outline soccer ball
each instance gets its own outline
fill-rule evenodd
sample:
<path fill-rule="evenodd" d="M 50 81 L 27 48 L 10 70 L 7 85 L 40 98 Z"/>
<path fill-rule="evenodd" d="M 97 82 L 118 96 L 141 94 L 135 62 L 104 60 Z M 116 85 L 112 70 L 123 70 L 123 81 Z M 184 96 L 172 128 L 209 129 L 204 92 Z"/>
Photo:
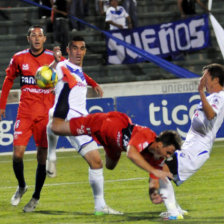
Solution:
<path fill-rule="evenodd" d="M 40 88 L 44 89 L 53 88 L 57 84 L 58 78 L 56 72 L 53 70 L 54 69 L 46 65 L 45 66 L 41 66 L 37 71 L 35 76 L 36 82 L 36 83 Z"/>

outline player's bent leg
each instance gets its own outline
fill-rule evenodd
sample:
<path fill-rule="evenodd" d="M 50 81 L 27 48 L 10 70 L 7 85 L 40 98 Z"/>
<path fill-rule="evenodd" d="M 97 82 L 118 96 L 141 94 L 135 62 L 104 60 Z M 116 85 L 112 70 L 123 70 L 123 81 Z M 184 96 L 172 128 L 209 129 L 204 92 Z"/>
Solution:
<path fill-rule="evenodd" d="M 49 122 L 47 127 L 47 131 L 48 147 L 48 151 L 46 163 L 46 171 L 48 176 L 52 178 L 55 177 L 56 177 L 56 158 L 57 160 L 56 154 L 56 150 L 57 142 L 59 137 L 54 134 L 51 130 L 50 128 L 51 122 Z"/>
<path fill-rule="evenodd" d="M 160 194 L 162 194 L 164 199 L 164 204 L 167 210 L 167 212 L 164 212 L 160 214 L 160 218 L 161 217 L 164 219 L 174 220 L 177 219 L 183 219 L 183 216 L 178 209 L 176 201 L 175 194 L 172 183 L 166 177 L 166 181 L 160 180 L 159 179 L 160 187 Z"/>
<path fill-rule="evenodd" d="M 27 187 L 25 182 L 24 173 L 23 157 L 26 147 L 27 146 L 14 146 L 13 155 L 13 169 L 18 182 L 18 186 L 15 193 L 14 194 L 11 199 L 11 203 L 13 206 L 17 206 L 20 202 L 23 195 L 27 190 Z"/>
<path fill-rule="evenodd" d="M 82 150 L 82 154 L 80 153 L 85 159 L 89 165 L 89 182 L 91 186 L 94 198 L 95 210 L 95 215 L 114 214 L 118 215 L 124 214 L 111 208 L 107 205 L 106 204 L 104 197 L 104 186 L 103 167 L 102 169 L 103 165 L 98 149 L 93 149 L 94 147 L 96 148 L 97 146 L 95 142 L 92 142 L 88 147 L 88 151 L 86 147 L 86 149 Z"/>
<path fill-rule="evenodd" d="M 46 172 L 47 176 L 51 178 L 55 178 L 57 176 L 56 161 L 54 161 L 46 160 Z"/>

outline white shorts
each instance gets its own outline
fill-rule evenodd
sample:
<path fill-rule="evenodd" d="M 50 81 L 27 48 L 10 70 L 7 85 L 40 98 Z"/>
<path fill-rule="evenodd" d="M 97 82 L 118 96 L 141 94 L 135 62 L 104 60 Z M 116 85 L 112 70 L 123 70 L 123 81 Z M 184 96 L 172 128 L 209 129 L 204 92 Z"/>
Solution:
<path fill-rule="evenodd" d="M 98 149 L 97 143 L 90 137 L 85 135 L 84 136 L 80 136 L 74 137 L 76 136 L 70 136 L 66 137 L 70 143 L 78 153 L 84 157 L 86 153 L 90 152 L 90 151 Z"/>
<path fill-rule="evenodd" d="M 203 144 L 199 142 L 195 142 L 191 141 L 193 142 L 185 142 L 182 148 L 182 150 L 178 151 L 176 151 L 177 165 L 177 172 L 178 178 L 180 182 L 181 183 L 188 179 L 191 176 L 198 170 L 201 168 L 201 167 L 207 160 L 210 156 L 210 149 L 208 148 Z"/>

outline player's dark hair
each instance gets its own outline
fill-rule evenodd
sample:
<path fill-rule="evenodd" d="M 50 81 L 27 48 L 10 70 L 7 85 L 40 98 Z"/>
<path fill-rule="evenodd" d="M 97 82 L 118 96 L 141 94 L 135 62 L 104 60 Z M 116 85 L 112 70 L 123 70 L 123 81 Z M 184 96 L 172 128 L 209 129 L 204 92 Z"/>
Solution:
<path fill-rule="evenodd" d="M 178 133 L 172 130 L 169 130 L 161 132 L 159 136 L 156 139 L 157 142 L 161 141 L 162 142 L 164 147 L 171 145 L 173 145 L 174 146 L 176 150 L 180 150 L 181 148 L 182 141 L 181 138 Z"/>
<path fill-rule="evenodd" d="M 29 27 L 27 34 L 27 36 L 30 36 L 32 29 L 37 28 L 39 28 L 43 30 L 44 37 L 46 35 L 45 32 L 44 27 L 40 25 L 33 25 Z"/>
<path fill-rule="evenodd" d="M 207 70 L 212 78 L 212 80 L 217 77 L 218 79 L 219 77 L 219 84 L 222 86 L 224 86 L 224 66 L 220 64 L 212 63 L 214 64 L 210 64 L 203 67 L 202 71 L 205 72 L 203 71 Z"/>
<path fill-rule="evenodd" d="M 72 42 L 77 41 L 84 41 L 85 43 L 85 39 L 81 36 L 73 36 L 71 40 L 70 40 L 68 44 L 68 48 L 70 48 L 72 46 Z"/>

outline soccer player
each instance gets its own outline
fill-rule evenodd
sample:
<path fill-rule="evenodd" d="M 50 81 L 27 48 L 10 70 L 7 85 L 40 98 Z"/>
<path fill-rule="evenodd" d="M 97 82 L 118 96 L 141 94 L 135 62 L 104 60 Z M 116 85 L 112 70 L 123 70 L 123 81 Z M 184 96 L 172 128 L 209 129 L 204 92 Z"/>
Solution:
<path fill-rule="evenodd" d="M 57 47 L 55 53 L 44 48 L 44 45 L 46 38 L 43 28 L 40 26 L 36 25 L 29 28 L 27 38 L 30 48 L 14 54 L 6 71 L 6 76 L 3 84 L 1 97 L 0 100 L 0 121 L 5 115 L 5 110 L 7 99 L 9 92 L 12 87 L 15 78 L 20 77 L 21 89 L 21 96 L 16 120 L 14 128 L 13 153 L 13 169 L 18 182 L 18 187 L 11 199 L 11 204 L 17 206 L 20 202 L 22 196 L 27 191 L 27 187 L 24 176 L 24 171 L 23 158 L 26 147 L 31 136 L 33 135 L 37 149 L 37 161 L 38 163 L 36 173 L 36 180 L 35 189 L 32 198 L 23 210 L 26 212 L 32 211 L 35 207 L 40 197 L 40 193 L 44 183 L 46 175 L 45 167 L 47 152 L 47 147 L 46 126 L 48 122 L 48 111 L 53 106 L 54 100 L 54 95 L 51 89 L 41 89 L 36 85 L 35 78 L 36 69 L 43 65 L 50 64 L 54 67 L 61 57 L 56 54 Z"/>
<path fill-rule="evenodd" d="M 176 149 L 180 149 L 181 145 L 181 139 L 177 133 L 173 131 L 164 131 L 158 136 L 149 128 L 132 124 L 131 120 L 125 113 L 115 112 L 89 114 L 89 115 L 77 118 L 73 118 L 69 121 L 65 121 L 61 119 L 55 113 L 54 116 L 52 126 L 52 131 L 58 135 L 72 136 L 87 135 L 92 136 L 95 141 L 104 147 L 106 160 L 106 167 L 111 170 L 114 169 L 118 162 L 121 155 L 122 151 L 126 151 L 129 159 L 138 166 L 150 173 L 150 197 L 153 203 L 157 204 L 163 202 L 163 196 L 158 193 L 155 179 L 168 177 L 172 178 L 172 175 L 168 172 L 162 171 L 162 167 L 164 163 L 164 159 L 168 158 L 173 155 L 173 154 Z"/>
<path fill-rule="evenodd" d="M 173 160 L 165 162 L 174 176 L 174 181 L 178 187 L 181 184 L 193 175 L 209 158 L 216 135 L 222 124 L 224 119 L 224 66 L 217 64 L 211 64 L 203 67 L 203 75 L 199 82 L 198 89 L 201 100 L 191 120 L 191 126 L 188 132 L 184 143 L 181 150 L 175 153 Z M 174 219 L 183 218 L 182 215 L 187 212 L 182 210 L 181 209 L 176 201 L 173 187 L 170 181 L 160 183 L 160 192 L 163 196 L 165 205 L 167 209 L 167 212 L 161 214 L 162 217 L 169 219 Z M 206 96 L 205 89 L 210 95 Z"/>
<path fill-rule="evenodd" d="M 56 146 L 58 137 L 53 134 L 50 129 L 51 122 L 55 122 L 56 119 L 69 120 L 74 117 L 79 117 L 83 115 L 87 115 L 88 113 L 86 109 L 86 101 L 87 87 L 86 76 L 82 69 L 83 61 L 86 51 L 86 45 L 83 37 L 75 36 L 69 43 L 67 48 L 68 60 L 58 63 L 56 70 L 58 77 L 58 82 L 55 88 L 55 103 L 53 108 L 50 112 L 50 117 L 51 117 L 54 112 L 54 120 L 50 119 L 47 130 L 48 138 L 48 148 L 49 148 L 47 164 L 47 173 L 53 178 L 56 174 Z M 89 180 L 93 193 L 95 205 L 95 215 L 106 214 L 122 214 L 122 213 L 111 208 L 106 203 L 104 197 L 104 188 L 103 165 L 96 142 L 89 136 L 80 136 L 78 137 L 70 136 L 69 140 L 71 144 L 85 160 L 89 166 Z M 96 92 L 101 96 L 103 95 L 103 91 L 99 85 L 94 81 L 92 79 L 92 84 Z"/>

